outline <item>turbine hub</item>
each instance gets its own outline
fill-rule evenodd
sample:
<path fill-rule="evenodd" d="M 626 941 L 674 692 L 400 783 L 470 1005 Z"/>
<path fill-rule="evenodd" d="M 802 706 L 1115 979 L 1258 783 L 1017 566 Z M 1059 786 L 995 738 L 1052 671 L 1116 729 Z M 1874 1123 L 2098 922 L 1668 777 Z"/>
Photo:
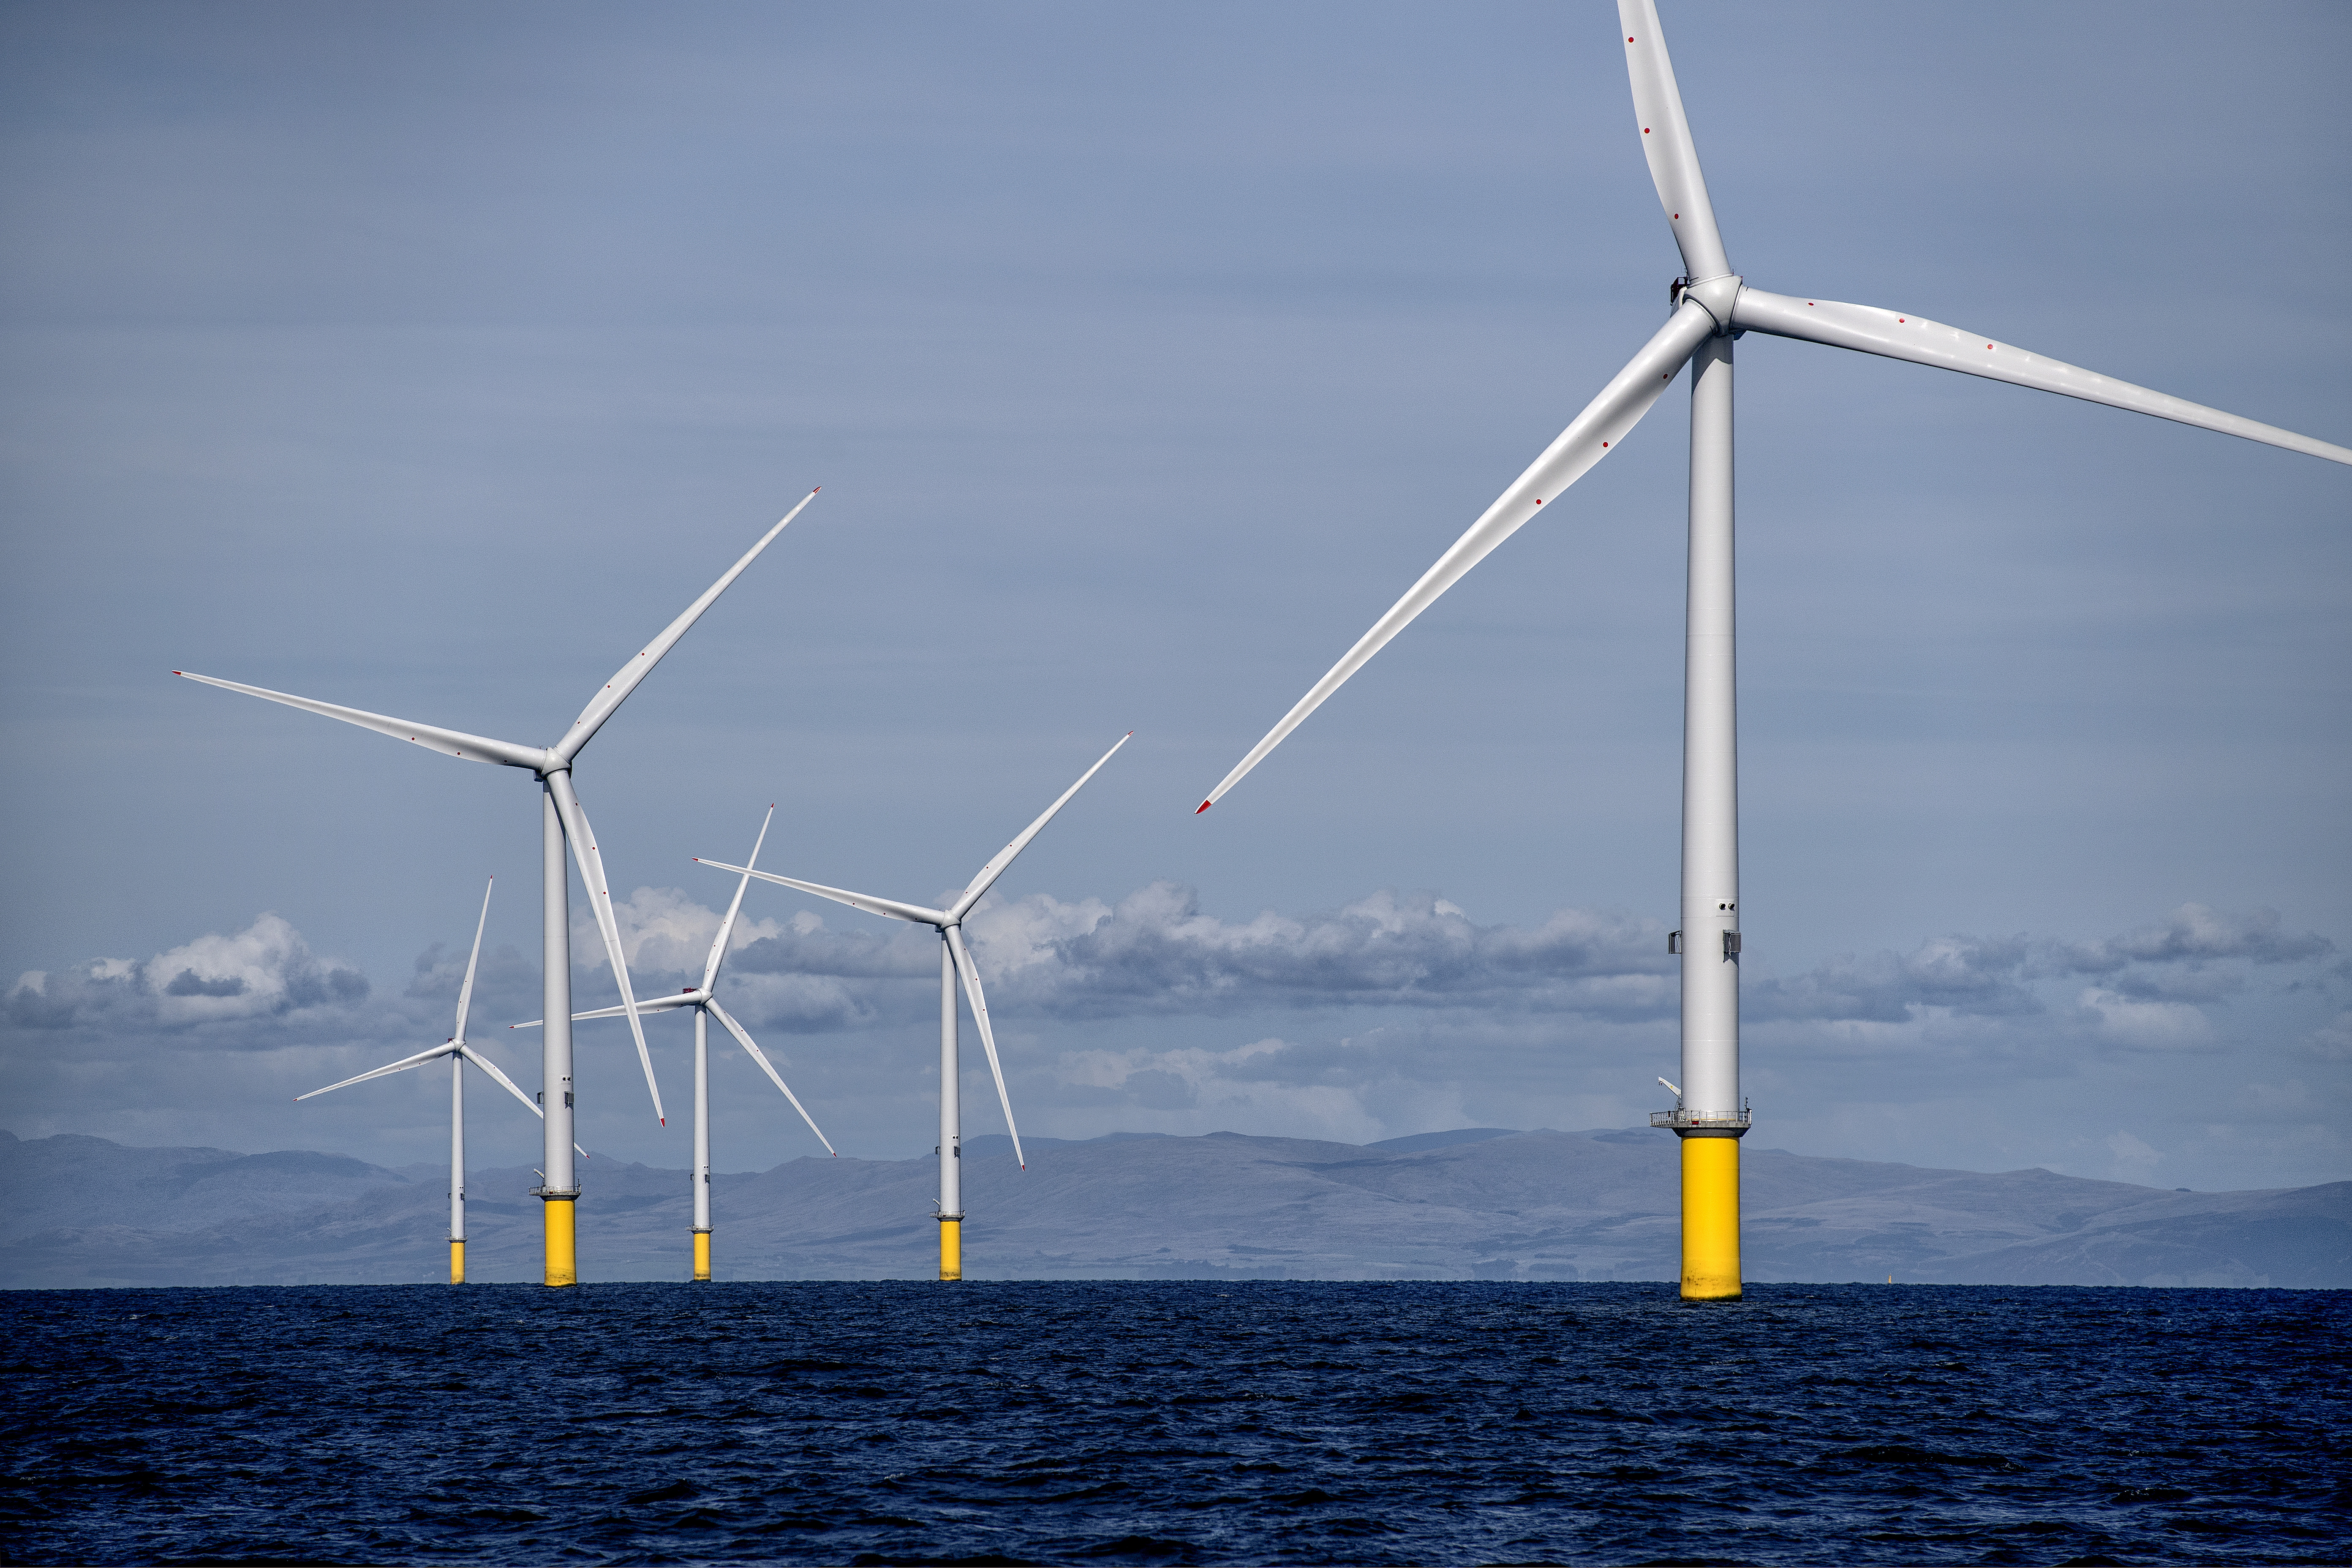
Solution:
<path fill-rule="evenodd" d="M 1737 274 L 1726 274 L 1698 280 L 1678 276 L 1670 285 L 1670 300 L 1675 310 L 1687 300 L 1706 310 L 1716 325 L 1715 336 L 1727 335 L 1733 331 L 1732 311 L 1744 279 Z"/>

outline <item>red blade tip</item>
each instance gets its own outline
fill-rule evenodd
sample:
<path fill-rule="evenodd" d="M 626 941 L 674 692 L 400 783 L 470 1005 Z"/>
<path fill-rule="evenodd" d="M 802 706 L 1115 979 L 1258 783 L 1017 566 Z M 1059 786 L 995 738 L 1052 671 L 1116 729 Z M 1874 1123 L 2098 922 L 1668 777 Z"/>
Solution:
<path fill-rule="evenodd" d="M 1195 815 L 1200 815 L 1209 809 L 1214 802 L 1211 800 L 1204 800 L 1196 810 Z"/>

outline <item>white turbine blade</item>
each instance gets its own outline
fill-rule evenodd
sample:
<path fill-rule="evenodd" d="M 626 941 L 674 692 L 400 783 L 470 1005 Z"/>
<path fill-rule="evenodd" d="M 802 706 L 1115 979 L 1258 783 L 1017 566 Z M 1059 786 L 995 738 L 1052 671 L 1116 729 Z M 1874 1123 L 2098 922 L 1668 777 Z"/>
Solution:
<path fill-rule="evenodd" d="M 468 1047 L 460 1047 L 460 1054 L 493 1079 L 541 1120 L 544 1121 L 544 1110 L 534 1099 L 518 1087 L 493 1062 Z M 575 1143 L 574 1148 L 584 1158 L 590 1157 L 584 1148 Z"/>
<path fill-rule="evenodd" d="M 751 877 L 837 901 L 873 914 L 919 924 L 942 925 L 949 920 L 944 911 L 866 894 L 857 893 L 725 863 L 697 859 L 696 863 Z"/>
<path fill-rule="evenodd" d="M 792 1104 L 831 1154 L 837 1158 L 837 1153 L 805 1108 L 790 1089 L 769 1059 L 738 1022 L 713 1000 L 708 1005 L 709 1010 L 762 1068 Z"/>
<path fill-rule="evenodd" d="M 708 957 L 700 987 L 707 993 L 713 989 L 751 879 L 748 869 L 740 880 Z M 774 807 L 772 803 L 765 816 L 747 866 L 754 866 L 772 817 Z"/>
<path fill-rule="evenodd" d="M 1132 736 L 1132 730 L 1125 735 L 1024 830 L 982 868 L 947 913 L 950 921 L 960 921 L 1072 797 Z"/>
<path fill-rule="evenodd" d="M 1620 35 L 1625 41 L 1630 79 L 1644 154 L 1684 260 L 1685 274 L 1695 281 L 1724 276 L 1731 270 L 1711 205 L 1654 0 L 1619 0 Z"/>
<path fill-rule="evenodd" d="M 695 1005 L 708 994 L 698 989 L 683 993 L 669 994 L 636 1002 L 639 1016 Z M 625 1016 L 628 1009 L 621 1005 L 575 1013 L 571 1016 L 574 1022 Z M 544 1020 L 531 1020 L 509 1026 L 510 1030 L 541 1027 Z"/>
<path fill-rule="evenodd" d="M 451 1054 L 458 1048 L 454 1043 L 446 1043 L 398 1061 L 295 1098 L 298 1102 L 361 1082 L 408 1070 Z"/>
<path fill-rule="evenodd" d="M 211 686 L 247 694 L 343 721 L 467 760 L 538 771 L 548 761 L 545 750 L 495 740 L 185 671 L 174 670 L 173 674 Z"/>
<path fill-rule="evenodd" d="M 1742 287 L 1732 312 L 1736 327 L 1948 369 L 2066 395 L 2234 436 L 2340 463 L 2352 464 L 2352 449 L 2144 388 L 1911 314 L 1823 300 L 1806 300 Z"/>
<path fill-rule="evenodd" d="M 1000 1061 L 994 1044 L 984 996 L 976 966 L 961 937 L 961 926 L 950 925 L 943 928 L 952 958 L 975 1018 L 984 1049 L 994 1079 L 1018 1163 L 1025 1171 L 1025 1163 Z"/>
<path fill-rule="evenodd" d="M 814 489 L 636 656 L 628 661 L 590 701 L 553 750 L 565 763 L 572 759 L 659 661 L 730 584 L 819 492 Z"/>
<path fill-rule="evenodd" d="M 666 1127 L 666 1119 L 631 984 L 600 851 L 584 811 L 572 785 L 568 771 L 547 774 L 547 781 L 578 864 L 623 1001 L 621 1012 L 628 1018 L 657 1120 Z"/>
<path fill-rule="evenodd" d="M 487 920 L 487 911 L 494 884 L 493 877 L 486 886 L 485 900 L 478 921 L 478 928 L 462 984 L 456 1015 L 453 1041 L 461 1044 L 465 1041 L 470 998 L 476 976 L 479 952 Z"/>
<path fill-rule="evenodd" d="M 1493 550 L 1601 459 L 1648 411 L 1700 342 L 1716 331 L 1714 318 L 1696 301 L 1685 300 L 1662 328 L 1536 460 L 1217 785 L 1195 811 L 1203 813 L 1243 778 L 1377 652 Z"/>

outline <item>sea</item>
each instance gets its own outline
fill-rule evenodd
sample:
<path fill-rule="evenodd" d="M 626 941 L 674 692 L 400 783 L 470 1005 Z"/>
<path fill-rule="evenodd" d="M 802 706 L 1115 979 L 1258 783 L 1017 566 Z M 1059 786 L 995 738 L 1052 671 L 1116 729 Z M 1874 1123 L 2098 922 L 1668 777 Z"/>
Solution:
<path fill-rule="evenodd" d="M 1738 1302 L 1684 1305 L 1660 1284 L 968 1281 L 173 1289 L 7 1292 L 0 1556 L 14 1563 L 2337 1563 L 2352 1558 L 2352 1291 L 1757 1285 Z"/>

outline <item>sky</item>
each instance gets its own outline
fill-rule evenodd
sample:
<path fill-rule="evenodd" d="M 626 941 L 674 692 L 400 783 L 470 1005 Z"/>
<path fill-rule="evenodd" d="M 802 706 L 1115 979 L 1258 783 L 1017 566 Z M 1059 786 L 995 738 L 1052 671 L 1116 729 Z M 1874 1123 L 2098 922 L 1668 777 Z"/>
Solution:
<path fill-rule="evenodd" d="M 0 9 L 0 455 L 8 535 L 1 1051 L 9 1131 L 427 1162 L 446 1149 L 446 1086 L 420 1073 L 295 1106 L 292 1096 L 443 1039 L 485 879 L 497 878 L 474 1035 L 530 1088 L 537 1053 L 503 1026 L 537 1016 L 537 800 L 530 781 L 183 680 L 185 668 L 532 744 L 553 740 L 605 679 L 814 484 L 824 489 L 582 753 L 575 778 L 604 843 L 641 994 L 698 975 L 738 859 L 774 803 L 763 867 L 921 902 L 957 887 L 1124 731 L 1138 734 L 1001 882 L 970 925 L 1025 1133 L 1247 1131 L 1364 1141 L 1454 1126 L 1638 1126 L 1674 1072 L 1685 398 L 1680 383 L 1617 452 L 1449 594 L 1206 817 L 1192 806 L 1655 330 L 1678 259 L 1647 178 L 1607 5 L 308 5 L 230 3 Z M 2351 1177 L 2352 952 L 2345 779 L 2352 773 L 2352 470 L 2016 387 L 1751 335 L 1738 346 L 1745 1075 L 1761 1144 L 1822 1154 L 2220 1189 Z M 2347 443 L 2352 14 L 2336 5 L 1669 5 L 1666 30 L 1733 264 L 1759 287 L 1908 310 L 2174 395 Z M 898 1159 L 933 1144 L 935 959 L 929 936 L 767 886 L 752 891 L 722 990 L 845 1154 Z M 688 1027 L 648 1025 L 672 1123 L 656 1126 L 622 1026 L 582 1027 L 582 1139 L 597 1156 L 684 1166 Z M 731 1046 L 717 1062 L 719 1164 L 756 1170 L 816 1145 Z M 476 1096 L 477 1157 L 512 1164 L 539 1146 L 527 1112 Z M 612 991 L 587 925 L 574 935 L 583 1001 Z M 974 1049 L 968 1131 L 998 1127 Z"/>

